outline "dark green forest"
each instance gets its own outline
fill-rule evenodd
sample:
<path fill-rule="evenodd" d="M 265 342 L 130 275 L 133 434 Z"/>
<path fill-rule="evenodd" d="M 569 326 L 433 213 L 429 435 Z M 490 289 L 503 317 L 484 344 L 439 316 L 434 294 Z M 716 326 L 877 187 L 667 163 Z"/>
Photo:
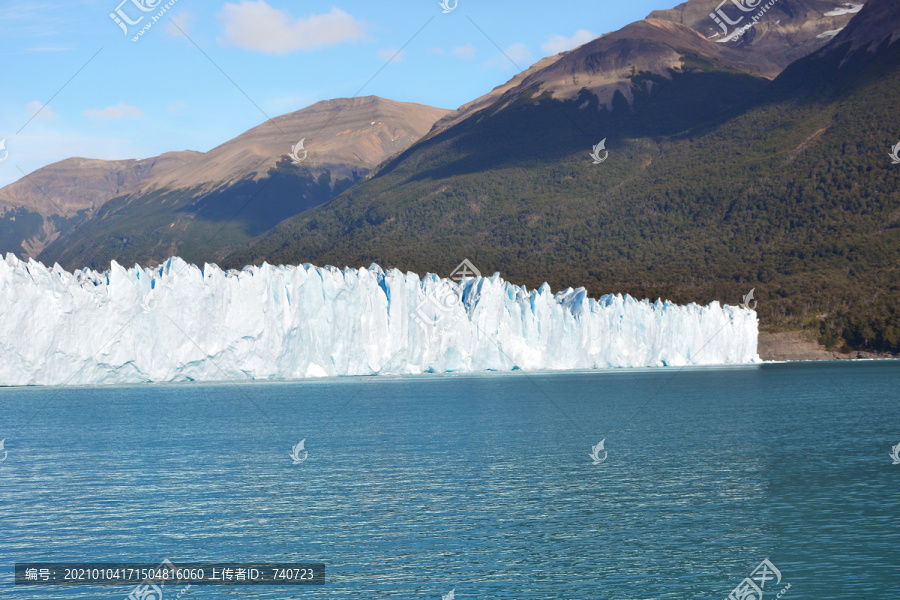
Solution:
<path fill-rule="evenodd" d="M 238 247 L 287 218 L 322 204 L 349 188 L 363 177 L 359 175 L 333 180 L 330 171 L 315 176 L 305 167 L 293 165 L 285 158 L 261 178 L 250 177 L 212 190 L 197 188 L 173 190 L 162 189 L 135 197 L 127 195 L 109 200 L 92 218 L 73 228 L 44 249 L 38 258 L 49 265 L 55 262 L 74 268 L 88 267 L 106 269 L 112 259 L 122 264 L 161 262 L 174 254 L 192 262 L 212 261 L 224 255 L 226 250 Z"/>

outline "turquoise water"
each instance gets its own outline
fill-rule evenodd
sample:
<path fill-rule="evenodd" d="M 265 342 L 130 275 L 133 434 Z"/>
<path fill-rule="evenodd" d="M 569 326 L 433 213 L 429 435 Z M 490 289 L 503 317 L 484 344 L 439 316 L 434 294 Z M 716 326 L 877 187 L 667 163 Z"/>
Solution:
<path fill-rule="evenodd" d="M 784 598 L 894 599 L 900 595 L 900 468 L 887 456 L 900 439 L 900 363 L 868 362 L 547 374 L 349 378 L 286 384 L 201 384 L 0 390 L 0 439 L 6 437 L 7 460 L 0 464 L 0 595 L 4 598 L 125 598 L 131 587 L 28 587 L 12 585 L 12 563 L 29 561 L 128 562 L 326 562 L 327 584 L 315 587 L 192 587 L 181 598 L 439 598 L 453 589 L 457 598 L 576 599 L 724 598 L 767 556 L 782 573 L 782 583 L 765 591 L 768 599 L 790 583 Z M 304 437 L 309 459 L 295 466 L 288 453 Z M 593 466 L 590 447 L 605 438 L 608 459 Z"/>

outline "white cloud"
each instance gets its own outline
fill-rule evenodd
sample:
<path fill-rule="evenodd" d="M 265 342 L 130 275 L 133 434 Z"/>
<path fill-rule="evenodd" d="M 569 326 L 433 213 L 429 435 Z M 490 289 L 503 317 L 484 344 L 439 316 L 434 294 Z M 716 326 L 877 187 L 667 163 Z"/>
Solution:
<path fill-rule="evenodd" d="M 541 45 L 541 48 L 548 56 L 557 54 L 561 52 L 571 50 L 595 39 L 598 37 L 595 33 L 581 28 L 568 38 L 562 35 L 557 35 L 552 37 L 545 43 Z"/>
<path fill-rule="evenodd" d="M 28 116 L 35 121 L 44 120 L 54 120 L 59 118 L 59 115 L 53 111 L 50 107 L 43 104 L 42 102 L 36 100 L 28 103 L 27 106 Z"/>
<path fill-rule="evenodd" d="M 402 50 L 395 48 L 385 48 L 377 50 L 377 57 L 382 61 L 402 62 L 405 58 Z"/>
<path fill-rule="evenodd" d="M 453 47 L 452 52 L 455 56 L 460 57 L 466 59 L 471 59 L 475 57 L 476 52 L 476 48 L 470 44 L 466 44 L 468 45 Z"/>
<path fill-rule="evenodd" d="M 300 50 L 310 50 L 342 43 L 362 40 L 365 36 L 365 24 L 334 6 L 329 13 L 298 18 L 270 6 L 263 0 L 241 0 L 239 4 L 226 3 L 219 15 L 224 27 L 224 36 L 218 39 L 221 44 L 237 46 L 249 50 L 281 55 Z"/>
<path fill-rule="evenodd" d="M 187 104 L 184 101 L 180 100 L 173 103 L 166 104 L 166 109 L 170 112 L 175 113 L 179 113 L 187 108 Z"/>
<path fill-rule="evenodd" d="M 442 48 L 438 47 L 431 47 L 427 49 L 427 52 L 440 55 L 447 55 L 447 51 Z"/>
<path fill-rule="evenodd" d="M 165 32 L 170 37 L 183 37 L 182 31 L 187 35 L 189 32 L 189 28 L 197 16 L 191 11 L 184 10 L 171 17 L 171 20 L 167 20 Z"/>
<path fill-rule="evenodd" d="M 101 109 L 90 109 L 84 110 L 82 114 L 89 119 L 94 120 L 120 120 L 141 117 L 143 114 L 143 110 L 137 107 L 128 105 L 121 101 L 117 105 L 108 107 Z"/>
<path fill-rule="evenodd" d="M 505 49 L 502 54 L 493 58 L 485 63 L 485 67 L 502 69 L 507 70 L 512 68 L 525 69 L 536 61 L 525 43 L 516 43 Z"/>

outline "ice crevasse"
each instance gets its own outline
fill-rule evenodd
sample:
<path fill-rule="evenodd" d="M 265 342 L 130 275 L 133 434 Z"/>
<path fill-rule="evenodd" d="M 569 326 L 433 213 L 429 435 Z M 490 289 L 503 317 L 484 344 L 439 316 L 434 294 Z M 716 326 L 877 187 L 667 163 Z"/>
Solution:
<path fill-rule="evenodd" d="M 195 266 L 173 257 L 157 268 L 124 268 L 115 262 L 103 273 L 86 269 L 72 273 L 7 254 L 0 266 L 0 385 L 41 385 L 305 378 L 329 376 L 525 370 L 560 370 L 629 367 L 757 363 L 758 320 L 755 311 L 714 302 L 707 306 L 641 301 L 615 294 L 592 300 L 582 288 L 552 294 L 548 285 L 531 291 L 503 280 L 498 274 L 455 281 L 380 268 L 340 269 L 332 267 L 263 265 L 225 272 L 214 265 Z"/>

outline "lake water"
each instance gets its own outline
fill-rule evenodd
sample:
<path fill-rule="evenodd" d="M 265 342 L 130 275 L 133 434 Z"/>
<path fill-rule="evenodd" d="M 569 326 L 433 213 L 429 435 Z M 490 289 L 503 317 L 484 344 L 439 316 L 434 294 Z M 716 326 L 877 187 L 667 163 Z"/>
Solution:
<path fill-rule="evenodd" d="M 900 362 L 866 362 L 636 370 L 582 373 L 350 378 L 291 383 L 0 389 L 0 439 L 6 438 L 7 461 L 0 463 L 0 598 L 125 599 L 132 587 L 41 587 L 12 585 L 14 562 L 312 562 L 327 564 L 327 584 L 313 587 L 191 587 L 182 599 L 439 598 L 454 589 L 456 598 L 575 599 L 725 598 L 767 556 L 783 578 L 764 589 L 767 600 L 790 584 L 782 598 L 894 599 L 900 596 L 900 467 L 888 455 L 900 439 Z M 288 454 L 304 437 L 309 459 L 295 466 Z M 608 459 L 595 466 L 588 453 L 603 438 Z"/>

